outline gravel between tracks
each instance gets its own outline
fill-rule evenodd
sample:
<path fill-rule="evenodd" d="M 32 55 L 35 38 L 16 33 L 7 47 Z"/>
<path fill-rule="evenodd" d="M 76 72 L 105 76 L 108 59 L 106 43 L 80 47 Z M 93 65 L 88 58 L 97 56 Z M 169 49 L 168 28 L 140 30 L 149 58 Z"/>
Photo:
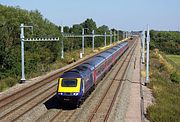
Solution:
<path fill-rule="evenodd" d="M 139 41 L 138 46 L 135 53 L 136 60 L 135 64 L 136 62 L 135 68 L 132 67 L 134 67 L 133 65 L 131 66 L 132 72 L 133 73 L 131 79 L 129 79 L 129 81 L 133 81 L 128 83 L 129 85 L 129 94 L 126 94 L 130 97 L 129 98 L 126 96 L 128 98 L 127 101 L 126 105 L 127 105 L 126 115 L 124 116 L 123 116 L 124 118 L 121 117 L 119 120 L 117 115 L 116 118 L 114 121 L 118 121 L 133 122 L 150 122 L 143 116 L 146 115 L 146 109 L 148 106 L 153 104 L 154 98 L 153 98 L 151 90 L 145 86 L 144 87 L 145 76 L 142 75 L 142 70 L 144 70 L 145 66 L 142 64 L 141 63 L 140 45 L 140 40 L 137 41 Z M 120 109 L 124 106 L 120 107 L 119 106 L 119 111 L 121 111 Z M 142 88 L 142 89 L 140 88 L 141 86 Z M 140 74 L 141 72 L 141 76 Z"/>
<path fill-rule="evenodd" d="M 141 83 L 140 78 L 141 80 L 140 75 L 141 68 L 140 65 L 141 65 L 140 62 L 141 57 L 140 52 L 140 40 L 136 40 L 139 42 L 136 50 L 135 51 L 134 60 L 136 60 L 135 65 L 135 66 L 136 67 L 132 68 L 133 72 L 132 79 L 130 81 L 130 86 L 129 93 L 130 91 L 128 105 L 126 114 L 124 119 L 125 121 L 126 122 L 140 122 L 141 120 L 141 98 L 140 89 Z"/>
<path fill-rule="evenodd" d="M 123 122 L 126 116 L 126 112 L 129 104 L 130 95 L 131 83 L 133 79 L 134 70 L 135 54 L 137 51 L 138 46 L 137 46 L 134 53 L 130 63 L 128 67 L 128 71 L 126 73 L 126 79 L 123 80 L 122 85 L 120 91 L 117 96 L 117 98 L 113 107 L 110 115 L 108 121 L 111 122 Z"/>
<path fill-rule="evenodd" d="M 121 87 L 121 91 L 118 94 L 117 98 L 113 107 L 109 118 L 109 122 L 122 122 L 124 120 L 126 111 L 128 106 L 129 98 L 130 91 L 129 93 L 130 86 L 130 82 L 128 82 L 132 80 L 132 78 L 133 70 L 131 70 L 133 62 L 131 62 L 128 69 L 128 73 L 126 75 L 127 78 L 125 78 L 129 80 L 124 80 Z"/>

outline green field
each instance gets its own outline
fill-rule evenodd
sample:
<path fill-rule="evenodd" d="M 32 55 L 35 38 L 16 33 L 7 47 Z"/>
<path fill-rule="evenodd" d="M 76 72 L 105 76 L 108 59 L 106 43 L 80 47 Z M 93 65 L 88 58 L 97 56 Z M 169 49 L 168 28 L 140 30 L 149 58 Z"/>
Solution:
<path fill-rule="evenodd" d="M 166 55 L 167 57 L 179 66 L 180 66 L 180 55 Z"/>

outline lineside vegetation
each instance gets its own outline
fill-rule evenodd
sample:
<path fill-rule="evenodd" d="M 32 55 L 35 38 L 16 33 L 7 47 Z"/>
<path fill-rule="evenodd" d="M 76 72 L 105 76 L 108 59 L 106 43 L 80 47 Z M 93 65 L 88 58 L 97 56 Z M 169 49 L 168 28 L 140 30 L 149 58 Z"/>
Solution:
<path fill-rule="evenodd" d="M 5 6 L 0 4 L 0 92 L 14 85 L 20 81 L 21 77 L 21 60 L 20 41 L 19 36 L 20 38 L 20 29 L 19 27 L 22 22 L 26 25 L 32 25 L 34 30 L 33 31 L 33 36 L 30 29 L 26 28 L 25 31 L 25 38 L 40 37 L 60 37 L 62 40 L 62 36 L 60 32 L 62 26 L 58 26 L 49 21 L 48 19 L 44 18 L 38 10 L 34 10 L 30 11 L 24 10 L 18 7 L 13 7 Z M 64 47 L 65 55 L 69 55 L 63 60 L 60 59 L 61 55 L 61 42 L 25 42 L 25 69 L 26 79 L 40 75 L 52 70 L 57 69 L 71 62 L 71 59 L 77 59 L 81 50 L 81 45 L 82 41 L 81 38 L 73 38 L 69 39 L 64 39 Z M 64 31 L 65 33 L 82 34 L 82 28 L 89 28 L 85 30 L 85 34 L 91 34 L 92 30 L 95 30 L 95 33 L 100 34 L 104 34 L 105 30 L 108 35 L 110 30 L 108 26 L 104 25 L 97 27 L 96 22 L 92 19 L 88 19 L 83 22 L 79 24 L 76 24 L 71 27 L 65 26 Z M 104 45 L 104 37 L 96 37 L 95 40 L 95 48 L 97 48 Z M 91 38 L 85 38 L 85 46 L 88 50 L 91 48 L 92 44 Z M 88 52 L 87 51 L 84 53 L 88 54 Z M 115 31 L 117 29 L 111 29 Z M 120 38 L 122 38 L 122 32 Z M 106 43 L 109 44 L 109 41 Z M 109 38 L 106 39 L 109 40 Z"/>
<path fill-rule="evenodd" d="M 180 71 L 178 67 L 179 47 L 180 45 L 180 33 L 178 32 L 158 32 L 152 31 L 154 32 L 151 32 L 152 41 L 150 44 L 151 49 L 150 54 L 150 82 L 149 87 L 152 89 L 153 95 L 155 98 L 154 104 L 148 107 L 147 109 L 148 115 L 147 114 L 148 118 L 151 122 L 180 122 Z M 177 64 L 172 63 L 169 59 L 169 58 L 175 62 L 177 63 Z M 175 54 L 178 55 L 178 56 L 173 55 L 171 54 Z"/>
<path fill-rule="evenodd" d="M 168 58 L 172 61 L 178 65 L 176 66 L 179 66 L 180 68 L 180 55 L 167 55 Z"/>
<path fill-rule="evenodd" d="M 179 122 L 180 120 L 180 95 L 180 72 L 175 70 L 173 66 L 164 59 L 160 53 L 156 53 L 152 51 L 151 50 L 150 59 L 150 77 L 151 81 L 149 87 L 152 89 L 153 95 L 155 98 L 155 100 L 154 105 L 150 106 L 147 110 L 148 114 L 148 118 L 149 118 L 151 122 Z M 174 75 L 173 77 L 171 76 Z"/>

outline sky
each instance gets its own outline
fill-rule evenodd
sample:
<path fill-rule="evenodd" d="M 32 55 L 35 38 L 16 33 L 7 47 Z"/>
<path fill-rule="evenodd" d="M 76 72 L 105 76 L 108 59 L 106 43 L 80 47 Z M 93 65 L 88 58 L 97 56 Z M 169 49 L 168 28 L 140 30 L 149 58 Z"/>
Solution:
<path fill-rule="evenodd" d="M 96 22 L 97 26 L 107 25 L 110 28 L 115 28 L 121 30 L 125 30 L 129 31 L 136 30 L 142 30 L 146 29 L 148 23 L 149 27 L 150 25 L 150 29 L 159 30 L 173 30 L 175 31 L 180 30 L 180 0 L 0 0 L 0 4 L 4 5 L 13 6 L 19 6 L 24 9 L 29 10 L 36 10 L 40 11 L 43 16 L 49 20 L 57 25 L 64 25 L 71 26 L 74 24 L 78 24 L 84 21 L 88 18 L 92 18 Z"/>

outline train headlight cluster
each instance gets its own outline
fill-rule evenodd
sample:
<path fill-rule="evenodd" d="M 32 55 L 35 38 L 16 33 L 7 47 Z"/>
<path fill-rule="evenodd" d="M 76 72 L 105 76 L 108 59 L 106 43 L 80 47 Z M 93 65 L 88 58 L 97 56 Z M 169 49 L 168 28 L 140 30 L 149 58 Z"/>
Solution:
<path fill-rule="evenodd" d="M 59 93 L 59 95 L 63 95 L 63 93 Z"/>
<path fill-rule="evenodd" d="M 80 94 L 78 93 L 67 93 L 59 92 L 58 95 L 65 96 L 73 96 L 71 95 L 75 96 L 78 96 Z"/>
<path fill-rule="evenodd" d="M 77 93 L 73 93 L 73 95 L 77 96 L 79 94 Z"/>

